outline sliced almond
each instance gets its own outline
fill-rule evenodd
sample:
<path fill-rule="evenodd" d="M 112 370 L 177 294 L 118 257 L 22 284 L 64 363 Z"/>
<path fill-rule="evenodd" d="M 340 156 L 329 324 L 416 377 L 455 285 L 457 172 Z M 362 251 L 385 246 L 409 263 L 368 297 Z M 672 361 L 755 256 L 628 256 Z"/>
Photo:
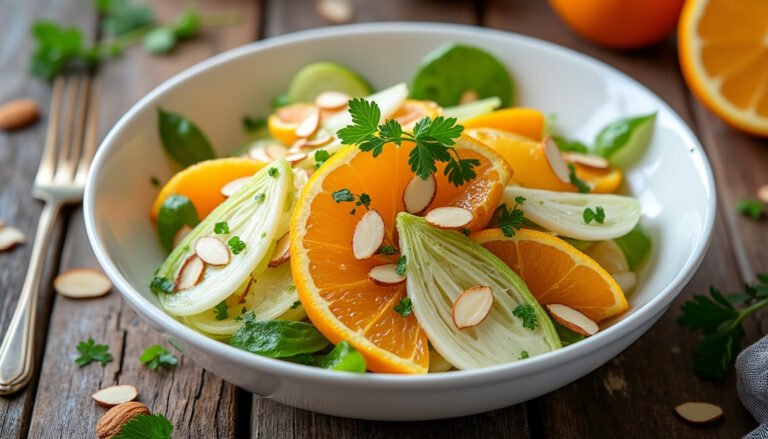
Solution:
<path fill-rule="evenodd" d="M 108 277 L 99 271 L 88 269 L 72 269 L 58 275 L 53 281 L 54 289 L 61 295 L 71 298 L 92 298 L 102 296 L 108 293 L 112 289 L 112 284 Z"/>
<path fill-rule="evenodd" d="M 0 229 L 0 251 L 3 251 L 11 249 L 17 245 L 25 242 L 25 235 L 20 230 L 9 226 L 5 226 Z"/>
<path fill-rule="evenodd" d="M 768 204 L 768 184 L 764 185 L 763 185 L 757 189 L 757 198 L 761 201 L 766 204 Z"/>
<path fill-rule="evenodd" d="M 719 419 L 723 416 L 723 409 L 716 405 L 703 402 L 686 402 L 675 407 L 676 413 L 684 420 L 693 424 L 705 424 L 713 422 Z"/>
<path fill-rule="evenodd" d="M 334 140 L 334 136 L 330 135 L 326 135 L 313 140 L 308 140 L 304 143 L 303 148 L 308 149 L 313 149 L 321 147 L 326 145 L 330 143 Z"/>
<path fill-rule="evenodd" d="M 285 155 L 285 160 L 287 161 L 293 166 L 306 159 L 309 156 L 305 153 L 298 152 L 300 153 L 293 153 L 286 156 Z"/>
<path fill-rule="evenodd" d="M 277 160 L 284 157 L 288 154 L 288 150 L 283 146 L 276 143 L 268 143 L 264 148 L 267 155 L 273 160 Z"/>
<path fill-rule="evenodd" d="M 608 160 L 603 157 L 597 155 L 591 154 L 586 154 L 574 152 L 566 152 L 561 154 L 567 162 L 576 163 L 589 167 L 596 169 L 608 169 L 610 166 Z"/>
<path fill-rule="evenodd" d="M 629 271 L 624 272 L 614 273 L 611 275 L 619 286 L 620 286 L 623 292 L 627 292 L 632 290 L 636 286 L 637 280 L 636 273 Z"/>
<path fill-rule="evenodd" d="M 397 264 L 383 264 L 372 268 L 369 272 L 368 277 L 375 284 L 383 286 L 388 286 L 401 284 L 406 281 L 406 276 L 397 273 Z"/>
<path fill-rule="evenodd" d="M 189 232 L 193 231 L 191 227 L 185 224 L 180 227 L 175 234 L 172 243 L 173 247 L 176 248 L 186 236 Z"/>
<path fill-rule="evenodd" d="M 490 311 L 494 301 L 493 290 L 488 286 L 474 286 L 463 291 L 453 304 L 452 311 L 452 316 L 454 324 L 459 330 L 476 326 L 485 320 Z"/>
<path fill-rule="evenodd" d="M 150 415 L 149 409 L 142 403 L 134 401 L 129 402 L 117 405 L 109 409 L 99 420 L 96 425 L 95 435 L 100 439 L 110 439 L 120 434 L 123 426 L 131 420 L 141 415 Z"/>
<path fill-rule="evenodd" d="M 281 265 L 286 262 L 290 259 L 290 237 L 289 233 L 285 233 L 277 242 L 270 261 L 269 260 L 268 266 L 273 268 Z"/>
<path fill-rule="evenodd" d="M 220 266 L 228 264 L 230 260 L 230 252 L 226 244 L 216 237 L 207 236 L 198 239 L 195 244 L 195 253 L 201 260 L 207 264 L 215 266 Z"/>
<path fill-rule="evenodd" d="M 255 160 L 266 163 L 270 163 L 274 160 L 267 154 L 266 148 L 262 146 L 258 146 L 250 149 L 248 153 L 248 157 Z"/>
<path fill-rule="evenodd" d="M 115 385 L 100 390 L 90 396 L 98 404 L 105 407 L 110 407 L 127 402 L 132 401 L 138 396 L 138 390 L 132 385 Z"/>
<path fill-rule="evenodd" d="M 574 332 L 585 336 L 589 336 L 593 335 L 599 331 L 599 326 L 581 312 L 566 305 L 558 304 L 547 304 L 545 307 L 553 319 L 560 324 Z"/>
<path fill-rule="evenodd" d="M 551 169 L 563 183 L 570 183 L 570 171 L 565 160 L 556 143 L 550 136 L 546 136 L 542 141 L 542 145 L 544 149 L 545 156 Z"/>
<path fill-rule="evenodd" d="M 251 177 L 242 177 L 231 181 L 224 185 L 220 190 L 220 194 L 225 197 L 229 197 L 233 195 L 249 181 Z"/>
<path fill-rule="evenodd" d="M 436 180 L 433 174 L 430 174 L 426 180 L 414 175 L 407 185 L 403 194 L 403 201 L 406 211 L 413 214 L 419 213 L 428 207 L 432 202 L 436 194 Z"/>
<path fill-rule="evenodd" d="M 434 226 L 443 229 L 457 229 L 465 226 L 473 220 L 473 213 L 465 208 L 457 207 L 441 207 L 431 210 L 425 217 L 426 221 Z"/>
<path fill-rule="evenodd" d="M 346 95 L 346 94 L 334 91 L 327 91 L 319 94 L 315 100 L 315 105 L 321 109 L 335 111 L 347 106 L 351 96 Z"/>
<path fill-rule="evenodd" d="M 352 246 L 354 257 L 359 260 L 367 259 L 373 255 L 380 246 L 384 239 L 385 229 L 384 221 L 378 212 L 374 209 L 369 209 L 355 226 L 352 241 Z"/>
<path fill-rule="evenodd" d="M 176 291 L 186 290 L 196 285 L 202 277 L 205 267 L 204 263 L 196 254 L 189 256 L 180 269 L 175 282 L 174 289 Z"/>
<path fill-rule="evenodd" d="M 0 130 L 7 130 L 9 131 L 22 128 L 29 125 L 37 120 L 40 112 L 38 104 L 32 99 L 24 98 L 26 99 L 18 99 L 7 102 L 0 106 Z"/>
<path fill-rule="evenodd" d="M 350 0 L 319 0 L 317 3 L 317 13 L 323 18 L 331 23 L 340 24 L 350 22 L 354 14 L 353 6 Z"/>
<path fill-rule="evenodd" d="M 295 135 L 300 138 L 306 138 L 311 136 L 318 129 L 320 121 L 320 112 L 318 108 L 313 108 L 307 117 L 306 117 L 300 122 L 295 131 Z"/>

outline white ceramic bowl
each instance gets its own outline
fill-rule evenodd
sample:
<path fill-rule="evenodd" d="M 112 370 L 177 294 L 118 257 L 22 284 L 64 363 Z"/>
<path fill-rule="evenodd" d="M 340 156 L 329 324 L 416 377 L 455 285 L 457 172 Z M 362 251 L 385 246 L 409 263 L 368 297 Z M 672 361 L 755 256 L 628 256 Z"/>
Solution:
<path fill-rule="evenodd" d="M 714 221 L 716 197 L 711 170 L 697 139 L 677 114 L 648 89 L 614 69 L 588 57 L 556 45 L 515 34 L 456 25 L 386 23 L 334 27 L 283 36 L 244 46 L 207 60 L 179 74 L 157 87 L 124 115 L 102 143 L 89 178 L 84 201 L 88 236 L 101 264 L 125 299 L 152 327 L 177 342 L 199 365 L 247 390 L 293 406 L 338 416 L 385 420 L 417 420 L 461 416 L 504 407 L 542 395 L 586 375 L 625 349 L 658 320 L 693 274 L 706 252 Z M 658 111 L 655 135 L 646 155 L 627 172 L 628 191 L 642 201 L 643 221 L 654 234 L 654 253 L 640 276 L 639 285 L 630 298 L 631 309 L 598 334 L 571 346 L 521 362 L 480 369 L 419 376 L 339 373 L 263 358 L 202 336 L 165 314 L 148 287 L 153 272 L 165 257 L 147 214 L 156 192 L 149 184 L 152 175 L 166 181 L 174 169 L 162 152 L 156 124 L 157 105 L 189 116 L 204 130 L 222 155 L 232 151 L 245 141 L 239 121 L 244 114 L 267 115 L 272 97 L 285 90 L 294 72 L 311 61 L 332 60 L 354 67 L 379 88 L 410 80 L 424 54 L 447 42 L 460 42 L 481 47 L 495 54 L 513 72 L 518 88 L 517 103 L 557 114 L 557 124 L 566 135 L 589 141 L 604 123 L 622 116 Z"/>

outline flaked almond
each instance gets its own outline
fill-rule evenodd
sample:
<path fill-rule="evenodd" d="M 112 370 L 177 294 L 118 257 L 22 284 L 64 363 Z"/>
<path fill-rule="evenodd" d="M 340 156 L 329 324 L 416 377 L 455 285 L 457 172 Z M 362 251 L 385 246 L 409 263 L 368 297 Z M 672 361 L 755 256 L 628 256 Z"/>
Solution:
<path fill-rule="evenodd" d="M 542 145 L 544 149 L 545 156 L 550 167 L 557 177 L 560 180 L 564 183 L 570 183 L 570 171 L 564 158 L 555 141 L 550 136 L 546 136 L 542 141 Z"/>
<path fill-rule="evenodd" d="M 290 259 L 290 237 L 289 233 L 285 233 L 277 242 L 273 251 L 272 257 L 268 264 L 269 267 L 276 267 L 281 265 L 286 262 Z"/>
<path fill-rule="evenodd" d="M 566 152 L 562 154 L 564 158 L 567 162 L 576 163 L 592 168 L 597 169 L 608 169 L 610 165 L 608 161 L 603 157 L 593 154 L 586 154 L 574 152 Z"/>
<path fill-rule="evenodd" d="M 581 312 L 566 305 L 560 304 L 549 304 L 545 306 L 551 317 L 558 323 L 574 332 L 585 336 L 589 336 L 593 335 L 599 331 L 599 326 Z"/>
<path fill-rule="evenodd" d="M 631 290 L 635 287 L 637 282 L 637 278 L 635 273 L 631 271 L 624 271 L 626 272 L 613 273 L 611 275 L 622 290 L 623 292 L 627 292 Z"/>
<path fill-rule="evenodd" d="M 369 209 L 355 226 L 352 241 L 352 246 L 354 257 L 359 260 L 367 259 L 373 255 L 380 246 L 384 239 L 385 229 L 384 221 L 378 212 L 374 209 Z"/>
<path fill-rule="evenodd" d="M 452 311 L 452 316 L 454 324 L 459 330 L 473 327 L 478 325 L 486 319 L 490 311 L 494 301 L 493 290 L 488 286 L 474 286 L 463 291 L 453 304 Z"/>
<path fill-rule="evenodd" d="M 289 153 L 287 148 L 279 144 L 275 143 L 268 143 L 264 148 L 267 155 L 273 160 L 277 160 L 284 157 Z"/>
<path fill-rule="evenodd" d="M 105 407 L 112 407 L 116 405 L 132 401 L 138 396 L 138 390 L 132 385 L 115 385 L 100 390 L 90 396 L 98 404 Z"/>
<path fill-rule="evenodd" d="M 353 6 L 350 0 L 319 0 L 317 3 L 317 13 L 323 18 L 331 23 L 340 24 L 350 22 L 354 14 Z"/>
<path fill-rule="evenodd" d="M 326 145 L 330 143 L 334 140 L 334 136 L 330 135 L 326 135 L 313 140 L 307 140 L 303 146 L 304 148 L 313 149 L 321 147 Z"/>
<path fill-rule="evenodd" d="M 55 278 L 53 284 L 56 291 L 62 295 L 71 298 L 92 298 L 102 296 L 108 293 L 112 289 L 112 284 L 108 277 L 99 271 L 88 269 L 71 269 L 60 274 Z"/>
<path fill-rule="evenodd" d="M 199 282 L 202 277 L 205 267 L 204 263 L 196 254 L 188 257 L 180 269 L 175 282 L 174 289 L 176 291 L 185 290 L 194 286 Z"/>
<path fill-rule="evenodd" d="M 768 184 L 760 186 L 757 190 L 757 198 L 761 201 L 766 204 L 768 204 Z"/>
<path fill-rule="evenodd" d="M 413 214 L 419 213 L 428 207 L 432 202 L 436 194 L 436 180 L 433 174 L 430 174 L 426 180 L 414 175 L 407 185 L 403 194 L 403 201 L 406 211 Z"/>
<path fill-rule="evenodd" d="M 99 420 L 96 426 L 96 434 L 99 439 L 109 439 L 119 434 L 123 426 L 129 421 L 140 415 L 150 415 L 149 409 L 142 403 L 134 401 L 119 404 L 109 409 Z"/>
<path fill-rule="evenodd" d="M 265 146 L 258 146 L 250 149 L 248 153 L 248 157 L 254 160 L 261 161 L 259 162 L 269 163 L 274 160 L 268 155 Z"/>
<path fill-rule="evenodd" d="M 178 246 L 182 241 L 192 230 L 192 228 L 184 223 L 177 231 L 174 235 L 173 239 L 172 244 L 174 248 Z"/>
<path fill-rule="evenodd" d="M 723 416 L 723 409 L 716 405 L 710 403 L 700 402 L 686 402 L 675 407 L 676 413 L 684 420 L 693 424 L 705 424 L 713 422 L 719 419 Z"/>
<path fill-rule="evenodd" d="M 318 108 L 313 108 L 305 118 L 300 122 L 295 131 L 295 135 L 300 138 L 306 138 L 311 136 L 318 129 L 320 121 L 320 112 Z"/>
<path fill-rule="evenodd" d="M 457 207 L 441 207 L 431 210 L 425 217 L 426 221 L 432 225 L 442 229 L 456 229 L 464 227 L 473 220 L 473 213 L 465 208 Z"/>
<path fill-rule="evenodd" d="M 27 126 L 35 122 L 39 116 L 39 106 L 33 99 L 17 99 L 8 102 L 0 106 L 0 130 L 5 130 L 9 131 L 19 129 Z"/>
<path fill-rule="evenodd" d="M 338 110 L 346 106 L 350 100 L 350 96 L 340 92 L 332 91 L 327 91 L 319 94 L 315 100 L 315 105 L 321 109 L 326 110 Z"/>
<path fill-rule="evenodd" d="M 216 237 L 206 236 L 198 239 L 195 244 L 195 253 L 204 263 L 215 266 L 222 266 L 228 264 L 230 260 L 230 252 L 226 244 Z"/>
<path fill-rule="evenodd" d="M 375 284 L 383 286 L 388 286 L 401 284 L 406 281 L 406 276 L 397 273 L 397 264 L 384 264 L 373 267 L 369 272 L 368 277 Z"/>
<path fill-rule="evenodd" d="M 305 153 L 298 152 L 300 153 L 293 153 L 286 156 L 285 155 L 285 160 L 287 161 L 293 166 L 306 159 L 309 156 Z"/>
<path fill-rule="evenodd" d="M 242 177 L 231 181 L 221 187 L 220 192 L 221 195 L 228 198 L 233 195 L 249 181 L 251 177 Z"/>
<path fill-rule="evenodd" d="M 0 251 L 3 251 L 11 249 L 17 245 L 25 242 L 25 235 L 20 230 L 13 227 L 7 226 L 3 226 L 0 230 Z"/>

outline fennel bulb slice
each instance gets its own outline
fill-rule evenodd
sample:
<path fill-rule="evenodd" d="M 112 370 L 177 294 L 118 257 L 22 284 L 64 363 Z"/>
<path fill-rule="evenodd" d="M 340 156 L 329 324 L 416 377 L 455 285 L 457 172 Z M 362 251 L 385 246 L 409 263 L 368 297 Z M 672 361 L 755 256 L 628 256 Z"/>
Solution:
<path fill-rule="evenodd" d="M 381 113 L 381 117 L 378 123 L 383 123 L 393 115 L 403 104 L 407 98 L 409 93 L 408 87 L 406 83 L 401 83 L 385 89 L 364 98 L 367 101 L 374 102 L 379 106 Z M 321 130 L 326 133 L 335 136 L 338 130 L 352 124 L 352 117 L 349 111 L 344 111 L 333 116 L 329 117 L 326 121 L 322 122 Z"/>
<path fill-rule="evenodd" d="M 509 206 L 514 206 L 516 197 L 521 196 L 525 198 L 525 202 L 518 206 L 524 213 L 525 218 L 561 236 L 588 241 L 600 241 L 614 239 L 625 235 L 631 231 L 639 221 L 641 214 L 641 203 L 636 199 L 622 195 L 563 192 L 559 192 L 513 186 L 507 186 L 501 201 Z M 595 209 L 602 206 L 606 215 L 602 224 L 596 221 L 586 222 L 584 218 L 584 211 L 588 208 Z"/>
<path fill-rule="evenodd" d="M 177 316 L 189 316 L 211 309 L 237 291 L 259 266 L 265 268 L 278 234 L 284 227 L 284 218 L 289 212 L 294 188 L 293 179 L 294 175 L 288 162 L 281 158 L 258 172 L 243 187 L 221 204 L 193 229 L 171 253 L 157 270 L 151 286 L 166 311 Z M 195 253 L 195 243 L 199 237 L 216 237 L 226 243 L 236 237 L 246 245 L 238 254 L 231 252 L 229 264 L 219 266 L 207 265 L 199 281 L 189 288 L 174 292 L 173 283 L 187 258 Z M 220 222 L 227 222 L 229 233 L 215 234 L 214 225 Z"/>
<path fill-rule="evenodd" d="M 407 293 L 411 301 L 414 314 L 427 335 L 434 349 L 449 363 L 459 369 L 471 369 L 516 361 L 525 355 L 534 356 L 560 348 L 560 342 L 554 327 L 546 313 L 531 294 L 524 283 L 507 265 L 481 246 L 459 232 L 439 229 L 431 226 L 422 218 L 401 212 L 397 217 L 400 250 L 407 260 Z M 452 305 L 465 289 L 478 285 L 489 286 L 493 292 L 494 301 L 488 316 L 477 326 L 458 330 L 452 318 Z M 536 322 L 532 329 L 524 327 L 524 320 L 512 314 L 518 306 L 528 307 Z"/>
<path fill-rule="evenodd" d="M 501 106 L 501 99 L 497 97 L 490 97 L 465 104 L 444 108 L 443 112 L 443 116 L 447 118 L 452 117 L 456 118 L 459 123 L 465 120 L 489 113 L 495 110 Z"/>

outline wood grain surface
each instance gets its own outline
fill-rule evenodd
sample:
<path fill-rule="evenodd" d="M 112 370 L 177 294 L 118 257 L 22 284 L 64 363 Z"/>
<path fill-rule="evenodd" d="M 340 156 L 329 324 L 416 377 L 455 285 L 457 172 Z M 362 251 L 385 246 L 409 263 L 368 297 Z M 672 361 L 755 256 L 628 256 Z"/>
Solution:
<path fill-rule="evenodd" d="M 142 349 L 157 343 L 171 346 L 142 322 L 116 292 L 97 300 L 77 301 L 52 295 L 51 282 L 56 273 L 73 267 L 98 267 L 87 241 L 80 207 L 66 210 L 53 237 L 41 290 L 39 332 L 40 372 L 27 389 L 15 396 L 0 399 L 0 438 L 94 437 L 95 423 L 103 412 L 88 396 L 97 389 L 116 383 L 133 384 L 152 411 L 164 414 L 174 423 L 176 438 L 389 438 L 542 437 L 565 438 L 606 437 L 679 437 L 683 438 L 740 437 L 756 425 L 738 401 L 733 373 L 722 384 L 700 380 L 691 373 L 691 357 L 697 339 L 676 323 L 680 303 L 694 293 L 704 292 L 711 283 L 733 291 L 768 269 L 768 224 L 734 214 L 734 204 L 741 198 L 753 197 L 755 188 L 768 182 L 768 141 L 748 137 L 729 128 L 700 106 L 687 90 L 680 74 L 673 41 L 633 54 L 604 50 L 579 39 L 560 23 L 543 0 L 440 1 L 436 0 L 355 0 L 354 22 L 398 20 L 453 22 L 501 29 L 548 40 L 597 58 L 636 78 L 668 102 L 687 122 L 703 142 L 715 171 L 719 197 L 718 218 L 711 247 L 698 273 L 666 315 L 650 331 L 618 357 L 577 382 L 527 403 L 479 415 L 442 421 L 397 423 L 358 421 L 312 413 L 256 397 L 199 368 L 189 358 L 181 357 L 177 368 L 151 372 L 137 361 Z M 201 38 L 181 45 L 171 57 L 154 57 L 135 47 L 100 70 L 102 136 L 133 103 L 166 78 L 216 53 L 262 38 L 331 24 L 316 14 L 314 0 L 198 0 L 202 11 L 239 11 L 236 26 L 206 31 Z M 28 28 L 36 20 L 47 18 L 81 27 L 95 39 L 97 18 L 87 0 L 4 0 L 0 2 L 0 103 L 18 97 L 32 97 L 45 106 L 50 96 L 49 86 L 27 74 L 27 63 L 32 46 Z M 46 121 L 44 116 L 37 126 L 11 134 L 0 133 L 0 219 L 23 230 L 31 241 L 41 206 L 29 193 L 42 147 Z M 0 328 L 6 329 L 22 285 L 31 245 L 0 254 Z M 722 421 L 708 428 L 692 428 L 674 417 L 674 405 L 693 399 L 721 404 L 727 414 Z M 106 365 L 75 366 L 75 344 L 89 337 L 109 345 L 115 360 Z M 185 0 L 150 0 L 161 21 L 170 19 L 184 9 Z M 746 320 L 747 342 L 753 341 L 768 329 L 755 318 Z"/>

